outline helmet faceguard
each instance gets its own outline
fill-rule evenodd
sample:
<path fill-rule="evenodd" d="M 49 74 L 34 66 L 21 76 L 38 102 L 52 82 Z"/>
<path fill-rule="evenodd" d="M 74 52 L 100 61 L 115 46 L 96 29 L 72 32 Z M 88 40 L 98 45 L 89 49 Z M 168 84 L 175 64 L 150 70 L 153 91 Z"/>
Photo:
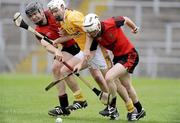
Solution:
<path fill-rule="evenodd" d="M 32 2 L 30 3 L 26 6 L 25 11 L 26 15 L 28 16 L 31 21 L 33 21 L 34 24 L 39 25 L 43 25 L 45 16 L 43 10 L 42 5 L 40 3 L 36 2 Z"/>
<path fill-rule="evenodd" d="M 39 13 L 42 9 L 42 5 L 41 7 L 40 3 L 36 2 L 32 2 L 28 4 L 25 9 L 25 12 L 27 16 L 30 16 L 34 13 L 38 11 Z"/>
<path fill-rule="evenodd" d="M 101 30 L 101 24 L 97 15 L 92 13 L 91 13 L 87 15 L 86 15 L 84 19 L 83 26 L 84 31 L 89 33 L 97 31 L 95 32 L 97 32 L 96 36 Z"/>
<path fill-rule="evenodd" d="M 55 17 L 57 21 L 63 21 L 64 17 L 65 7 L 66 6 L 64 1 L 62 0 L 51 0 L 48 4 L 47 6 L 51 12 L 52 12 Z"/>
<path fill-rule="evenodd" d="M 66 6 L 64 0 L 52 0 L 48 3 L 47 7 L 51 10 L 57 8 L 61 10 L 62 10 L 62 6 L 64 6 L 65 9 Z"/>

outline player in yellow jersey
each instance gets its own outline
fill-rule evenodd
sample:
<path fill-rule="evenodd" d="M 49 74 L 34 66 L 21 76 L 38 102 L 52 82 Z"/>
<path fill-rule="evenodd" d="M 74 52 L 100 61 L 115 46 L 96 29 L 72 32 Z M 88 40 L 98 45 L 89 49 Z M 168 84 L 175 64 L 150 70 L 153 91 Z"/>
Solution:
<path fill-rule="evenodd" d="M 48 7 L 51 12 L 52 12 L 56 19 L 57 20 L 61 23 L 63 29 L 67 32 L 66 36 L 64 36 L 55 41 L 57 43 L 61 43 L 67 40 L 67 39 L 71 39 L 73 38 L 78 43 L 81 48 L 81 50 L 84 50 L 86 38 L 86 34 L 83 30 L 82 25 L 84 20 L 84 16 L 83 14 L 79 12 L 74 10 L 70 10 L 65 8 L 65 4 L 63 0 L 53 0 L 48 3 Z M 90 71 L 92 75 L 93 76 L 100 87 L 102 91 L 107 92 L 108 90 L 107 84 L 102 74 L 99 69 L 104 70 L 104 75 L 107 70 L 108 67 L 107 66 L 102 53 L 100 47 L 98 47 L 96 53 L 95 51 L 95 56 L 89 63 L 91 66 Z M 119 82 L 117 85 L 117 90 L 119 94 L 120 94 L 122 98 L 127 104 L 128 101 L 128 106 L 126 107 L 130 109 L 133 104 L 130 107 L 129 104 L 129 97 L 125 90 L 125 89 Z M 74 56 L 78 59 L 71 60 L 69 63 L 73 67 L 80 62 L 84 55 L 83 52 L 82 52 Z M 110 116 L 111 119 L 116 119 L 120 116 L 116 108 Z M 62 69 L 60 69 L 64 72 L 69 70 L 65 67 Z"/>
<path fill-rule="evenodd" d="M 71 39 L 73 38 L 78 44 L 82 51 L 84 50 L 86 38 L 86 34 L 83 30 L 82 28 L 82 24 L 84 19 L 84 15 L 81 13 L 75 10 L 73 10 L 65 9 L 65 4 L 63 0 L 53 0 L 49 2 L 48 7 L 51 11 L 55 17 L 57 21 L 59 21 L 61 25 L 61 29 L 62 28 L 66 31 L 67 35 L 66 36 L 66 40 L 63 39 L 65 39 L 64 36 L 58 40 L 54 41 L 57 43 L 63 42 L 67 40 L 68 38 Z M 107 68 L 107 66 L 102 53 L 98 53 L 97 51 L 96 55 L 97 54 L 98 61 L 96 60 L 95 59 L 91 61 L 91 66 L 90 71 L 93 77 L 96 81 L 100 87 L 102 91 L 107 92 L 108 92 L 108 88 L 104 78 L 100 70 L 98 69 L 103 69 Z M 75 56 L 77 59 L 72 60 L 68 63 L 72 66 L 75 66 L 80 60 L 83 56 L 83 51 Z M 64 6 L 63 11 L 59 11 L 60 7 L 56 7 L 62 4 Z M 62 70 L 63 72 L 68 71 L 69 71 L 68 68 L 64 67 Z M 63 13 L 58 13 L 58 12 L 62 12 Z M 99 60 L 100 61 L 99 64 L 98 63 Z M 100 52 L 100 47 L 99 50 Z M 58 16 L 59 15 L 61 16 Z"/>

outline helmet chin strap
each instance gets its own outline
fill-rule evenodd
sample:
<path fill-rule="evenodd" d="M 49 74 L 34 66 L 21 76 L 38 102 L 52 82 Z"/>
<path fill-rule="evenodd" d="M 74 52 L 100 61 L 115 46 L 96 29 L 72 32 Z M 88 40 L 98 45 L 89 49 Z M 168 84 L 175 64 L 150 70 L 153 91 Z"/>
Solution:
<path fill-rule="evenodd" d="M 39 22 L 35 23 L 35 24 L 40 26 L 45 25 L 47 24 L 47 20 L 48 21 L 44 12 L 40 11 L 40 13 L 43 17 Z"/>
<path fill-rule="evenodd" d="M 57 21 L 63 21 L 63 18 L 61 16 L 57 16 L 55 17 Z"/>
<path fill-rule="evenodd" d="M 63 17 L 61 21 L 63 21 L 65 17 L 66 8 L 62 9 L 64 8 L 60 8 L 60 11 L 63 12 Z"/>
<path fill-rule="evenodd" d="M 65 17 L 65 10 L 67 9 L 57 8 L 59 11 L 64 12 L 63 15 L 63 17 L 59 16 L 61 15 L 55 16 L 55 18 L 58 22 L 59 21 L 63 21 Z"/>
<path fill-rule="evenodd" d="M 101 30 L 98 30 L 98 31 L 95 37 L 100 37 L 101 35 Z"/>
<path fill-rule="evenodd" d="M 99 26 L 98 32 L 96 36 L 96 37 L 100 37 L 102 33 L 102 29 L 101 31 L 102 27 L 101 23 L 97 25 Z"/>
<path fill-rule="evenodd" d="M 38 22 L 34 24 L 41 26 L 45 24 L 43 24 L 43 19 Z"/>

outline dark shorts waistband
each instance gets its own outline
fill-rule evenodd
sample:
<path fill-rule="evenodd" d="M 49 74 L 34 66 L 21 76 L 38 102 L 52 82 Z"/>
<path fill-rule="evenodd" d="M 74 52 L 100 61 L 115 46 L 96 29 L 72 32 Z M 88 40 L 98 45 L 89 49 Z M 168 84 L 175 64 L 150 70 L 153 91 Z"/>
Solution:
<path fill-rule="evenodd" d="M 72 45 L 69 47 L 63 47 L 62 50 L 63 51 L 67 52 L 74 56 L 80 52 L 80 48 L 77 43 L 73 45 Z"/>
<path fill-rule="evenodd" d="M 134 47 L 128 54 L 121 56 L 115 56 L 113 60 L 114 65 L 115 64 L 118 63 L 122 64 L 126 69 L 127 67 L 127 69 L 129 73 L 133 73 L 133 72 L 139 61 L 139 57 L 138 53 Z"/>

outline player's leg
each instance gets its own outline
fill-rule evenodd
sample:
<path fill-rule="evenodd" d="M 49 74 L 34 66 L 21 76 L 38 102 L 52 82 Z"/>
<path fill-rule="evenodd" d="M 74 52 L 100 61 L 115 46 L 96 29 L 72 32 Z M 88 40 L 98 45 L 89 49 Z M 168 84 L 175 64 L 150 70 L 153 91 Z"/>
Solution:
<path fill-rule="evenodd" d="M 115 113 L 117 114 L 116 101 L 116 94 L 117 88 L 115 83 L 114 82 L 114 78 L 111 78 L 111 74 L 110 76 L 109 72 L 112 72 L 110 68 L 107 73 L 105 72 L 108 70 L 106 70 L 105 69 L 107 69 L 107 65 L 106 66 L 104 69 L 104 73 L 104 74 L 106 73 L 105 77 L 105 79 L 109 89 L 109 93 L 111 94 L 111 98 L 108 106 L 103 110 L 99 112 L 101 115 L 106 116 L 112 116 L 114 112 Z M 100 61 L 101 66 L 103 62 L 105 65 L 106 64 L 106 60 L 105 63 L 103 60 L 102 62 L 102 58 L 101 60 L 97 59 L 100 58 L 99 56 L 101 56 L 101 53 L 97 54 L 97 50 L 96 53 L 96 55 L 97 57 L 98 55 L 96 62 L 93 62 L 97 64 L 98 63 L 97 61 Z M 102 71 L 102 68 L 101 69 Z"/>
<path fill-rule="evenodd" d="M 68 106 L 68 109 L 73 110 L 81 109 L 87 107 L 87 102 L 80 89 L 76 81 L 73 77 L 74 76 L 71 76 L 66 79 L 67 84 L 72 91 L 75 99 L 72 105 Z M 81 59 L 75 56 L 71 56 L 71 57 L 67 54 L 66 53 L 66 57 L 69 56 L 69 57 L 68 61 L 67 59 L 65 60 L 67 64 L 68 64 L 72 67 L 73 67 L 80 62 Z M 69 72 L 70 72 L 69 68 L 67 68 L 67 67 L 63 65 L 63 67 L 61 69 L 61 73 L 65 74 Z M 83 53 L 81 52 L 77 53 L 79 54 Z"/>
<path fill-rule="evenodd" d="M 107 69 L 108 67 L 106 63 L 105 59 L 101 50 L 101 48 L 102 47 L 98 46 L 94 56 L 90 61 L 89 63 L 91 67 L 90 69 L 89 67 L 89 70 L 92 76 L 101 89 L 102 91 L 107 92 L 108 92 L 108 87 L 104 77 L 101 71 L 101 69 Z"/>
<path fill-rule="evenodd" d="M 103 92 L 109 92 L 109 88 L 103 75 L 99 69 L 89 68 L 91 69 L 89 69 L 92 76 L 95 80 L 96 82 L 99 86 Z M 109 116 L 110 118 L 110 120 L 118 120 L 119 118 L 119 113 L 116 107 L 114 105 L 114 108 L 109 107 L 108 102 L 106 108 L 99 112 L 99 114 L 101 114 L 103 116 Z M 109 101 L 110 99 L 101 99 L 104 100 Z M 103 96 L 101 97 L 103 98 Z"/>
<path fill-rule="evenodd" d="M 113 78 L 117 78 L 122 76 L 127 73 L 127 71 L 124 67 L 124 66 L 118 63 L 116 64 L 107 72 L 106 77 L 105 76 L 107 83 L 109 79 L 110 80 L 113 80 Z M 129 116 L 131 119 L 128 121 L 132 121 L 136 120 L 136 116 L 133 115 L 135 114 L 133 114 L 135 110 L 135 109 L 132 102 L 131 101 L 130 107 L 131 105 L 131 110 L 127 112 L 129 113 L 127 114 L 132 114 L 131 117 Z"/>
<path fill-rule="evenodd" d="M 108 55 L 105 49 L 100 47 L 99 45 L 98 47 L 95 54 L 94 58 L 90 61 L 90 63 L 93 69 L 97 69 L 98 70 L 99 68 L 100 75 L 96 74 L 97 77 L 97 75 L 101 77 L 102 77 L 103 82 L 102 80 L 101 82 L 108 90 L 110 94 L 110 96 L 108 100 L 108 104 L 106 108 L 99 112 L 102 116 L 109 116 L 111 120 L 115 120 L 119 119 L 119 115 L 118 111 L 116 107 L 116 97 L 115 99 L 113 95 L 116 95 L 116 86 L 114 82 L 112 80 L 111 83 L 107 82 L 105 79 L 105 75 L 108 70 L 110 70 L 107 68 L 111 67 L 111 61 L 109 58 L 107 62 L 106 59 Z M 113 91 L 114 94 L 112 94 L 112 89 Z M 111 99 L 112 97 L 113 97 L 112 101 Z M 93 73 L 92 76 L 94 76 Z M 109 101 L 111 100 L 111 102 Z"/>
<path fill-rule="evenodd" d="M 131 98 L 130 98 L 128 93 L 126 89 L 121 83 L 120 79 L 118 78 L 117 77 L 114 81 L 117 87 L 117 92 L 121 98 L 122 98 L 125 103 L 126 108 L 128 112 L 132 112 L 134 110 L 134 106 L 132 101 Z"/>
<path fill-rule="evenodd" d="M 137 117 L 137 121 L 138 120 L 146 115 L 145 110 L 143 109 L 141 104 L 139 100 L 136 92 L 132 84 L 131 78 L 130 74 L 127 74 L 125 75 L 120 78 L 123 85 L 126 89 L 133 102 L 134 105 L 137 110 L 138 113 L 136 117 Z"/>
<path fill-rule="evenodd" d="M 117 92 L 121 98 L 122 98 L 125 103 L 126 103 L 130 102 L 128 101 L 131 100 L 127 92 L 125 87 L 121 84 L 121 82 L 119 78 L 115 79 L 114 81 L 117 87 Z M 103 75 L 104 77 L 106 73 L 107 73 L 108 69 L 101 69 L 101 71 Z"/>
<path fill-rule="evenodd" d="M 56 85 L 58 91 L 58 95 L 59 103 L 60 105 L 48 111 L 48 114 L 52 116 L 63 115 L 69 115 L 70 113 L 70 111 L 66 110 L 66 108 L 69 104 L 68 99 L 68 95 L 66 94 L 66 90 L 65 83 L 63 82 L 61 82 Z M 54 60 L 53 62 L 52 69 L 53 75 L 55 80 L 57 80 L 61 77 L 60 68 L 62 67 L 62 63 L 58 62 L 60 61 Z"/>
<path fill-rule="evenodd" d="M 130 74 L 131 72 L 132 74 L 135 68 L 138 63 L 139 59 L 137 51 L 135 49 L 131 49 L 133 50 L 126 55 L 120 57 L 116 57 L 113 59 L 114 63 L 118 63 L 116 64 L 119 68 L 119 79 L 121 80 L 122 84 L 126 89 L 129 95 L 132 100 L 134 105 L 137 110 L 135 113 L 135 111 L 131 112 L 128 113 L 127 117 L 129 121 L 135 120 L 139 120 L 141 118 L 145 116 L 145 112 L 141 105 L 141 104 L 138 100 L 138 98 L 135 90 L 133 86 L 132 85 Z M 135 116 L 136 114 L 136 118 Z"/>
<path fill-rule="evenodd" d="M 109 103 L 105 109 L 99 112 L 101 115 L 106 116 L 110 116 L 110 117 L 114 115 L 114 114 L 118 114 L 119 116 L 119 113 L 117 113 L 116 102 L 116 97 L 117 99 L 116 95 L 117 87 L 115 83 L 114 84 L 114 80 L 115 79 L 111 78 L 111 76 L 109 72 L 113 72 L 111 70 L 112 68 L 106 73 L 105 78 L 105 79 L 109 88 L 109 92 L 111 96 L 111 98 L 109 98 Z"/>
<path fill-rule="evenodd" d="M 114 81 L 117 87 L 117 91 L 120 97 L 122 98 L 126 105 L 128 111 L 131 110 L 132 106 L 131 108 L 130 101 L 132 105 L 132 102 L 126 90 L 122 84 L 121 83 L 119 79 L 119 78 L 115 79 Z M 111 52 L 111 51 L 106 50 L 105 48 L 101 46 L 101 48 L 100 46 L 103 55 L 105 59 L 108 69 L 101 69 L 101 71 L 104 77 L 106 75 L 107 71 L 111 68 L 112 68 L 113 65 L 112 60 L 112 56 L 113 56 Z M 112 118 L 110 119 L 116 119 L 119 114 L 118 112 L 118 115 L 113 115 L 109 116 Z M 109 108 L 105 108 L 104 110 L 108 109 Z"/>
<path fill-rule="evenodd" d="M 78 85 L 73 76 L 71 76 L 66 78 L 65 79 L 65 80 L 68 86 L 71 90 L 73 93 L 80 89 Z M 64 60 L 67 61 L 72 60 L 73 56 L 74 55 L 67 53 L 69 52 L 63 52 Z M 60 70 L 59 70 L 62 74 L 63 76 L 66 72 L 66 70 L 62 68 L 66 67 L 62 64 L 62 66 Z M 77 61 L 79 61 L 78 59 Z"/>
<path fill-rule="evenodd" d="M 117 91 L 119 95 L 123 100 L 125 103 L 126 108 L 128 112 L 132 112 L 134 110 L 134 106 L 131 99 L 128 94 L 127 90 L 126 89 L 121 83 L 120 79 L 118 78 L 114 80 L 115 83 L 117 87 Z M 104 70 L 101 70 L 103 74 L 104 76 L 106 72 L 107 74 L 107 69 L 102 69 Z"/>
<path fill-rule="evenodd" d="M 107 50 L 108 49 L 103 48 L 105 47 L 100 46 L 101 51 L 104 57 L 104 59 L 107 65 L 107 68 L 105 69 L 101 69 L 101 71 L 104 77 L 105 76 L 107 72 L 111 67 L 112 69 L 113 63 L 112 61 L 113 57 L 112 59 L 113 55 L 112 52 Z M 114 81 L 117 87 L 117 91 L 118 93 L 121 97 L 125 103 L 129 102 L 130 99 L 128 94 L 126 90 L 121 83 L 119 79 L 119 78 L 115 79 Z"/>
<path fill-rule="evenodd" d="M 103 92 L 108 92 L 108 87 L 106 82 L 104 78 L 104 77 L 99 69 L 89 68 L 89 70 L 92 76 L 100 88 Z"/>
<path fill-rule="evenodd" d="M 69 106 L 68 99 L 65 88 L 65 84 L 66 83 L 62 82 L 57 85 L 57 88 L 59 92 L 58 95 L 59 93 L 59 98 L 60 106 L 57 106 L 53 109 L 49 111 L 49 114 L 55 116 L 59 115 L 63 115 L 70 114 L 69 110 L 67 108 L 68 104 Z M 83 97 L 78 85 L 74 79 L 73 76 L 69 76 L 71 77 L 66 78 L 66 82 L 67 84 L 74 94 L 75 100 L 74 102 L 78 101 L 79 103 L 81 103 L 81 105 L 84 105 L 80 107 L 85 107 L 87 106 L 87 102 L 86 101 L 82 101 L 79 102 L 79 100 L 78 100 L 79 98 L 82 99 L 82 97 Z M 53 64 L 53 73 L 54 77 L 56 80 L 60 78 L 63 74 L 61 70 L 60 70 L 63 65 L 63 64 L 59 62 L 56 59 L 55 62 Z M 68 48 L 63 48 L 63 51 L 62 51 L 64 58 L 65 61 L 67 61 L 73 57 L 73 53 L 70 52 L 73 51 L 74 51 L 74 53 L 78 52 L 76 48 L 75 50 L 73 46 Z"/>

